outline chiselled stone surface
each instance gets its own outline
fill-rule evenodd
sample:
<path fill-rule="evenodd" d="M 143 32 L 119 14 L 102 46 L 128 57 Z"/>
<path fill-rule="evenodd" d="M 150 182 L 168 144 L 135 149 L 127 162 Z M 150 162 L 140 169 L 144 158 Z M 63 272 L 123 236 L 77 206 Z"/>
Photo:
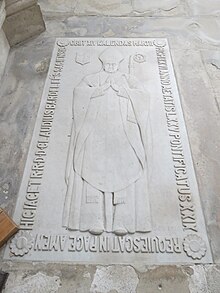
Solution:
<path fill-rule="evenodd" d="M 212 0 L 211 2 L 208 0 L 202 0 L 204 1 L 196 0 L 187 0 L 187 1 L 189 8 L 189 14 L 192 15 L 219 15 L 220 13 L 220 2 L 217 0 Z"/>
<path fill-rule="evenodd" d="M 9 251 L 16 259 L 23 258 L 29 260 L 64 260 L 82 262 L 88 261 L 92 263 L 140 263 L 211 262 L 212 260 L 199 198 L 198 189 L 193 168 L 187 136 L 167 42 L 163 39 L 58 39 L 56 43 L 25 170 L 15 216 L 20 225 L 21 230 L 11 242 Z"/>
<path fill-rule="evenodd" d="M 37 0 L 6 0 L 6 10 L 7 16 L 11 15 L 27 8 L 37 4 Z"/>
<path fill-rule="evenodd" d="M 5 9 L 5 1 L 1 0 L 0 3 L 0 28 L 2 28 L 2 25 L 4 22 L 6 14 Z"/>
<path fill-rule="evenodd" d="M 56 0 L 41 0 L 37 2 L 39 2 L 42 10 L 45 13 L 65 13 L 72 14 L 76 6 L 77 2 L 77 0 L 62 0 L 64 1 Z"/>
<path fill-rule="evenodd" d="M 206 59 L 202 60 L 200 52 L 190 52 L 188 49 L 181 52 L 178 49 L 173 55 L 174 62 L 179 65 L 176 67 L 177 71 L 177 77 L 180 82 L 180 90 L 182 93 L 182 101 L 185 112 L 184 111 L 185 117 L 188 122 L 188 133 L 191 138 L 191 147 L 194 154 L 194 161 L 199 185 L 203 195 L 202 199 L 205 213 L 206 215 L 206 221 L 210 239 L 214 239 L 212 250 L 217 262 L 220 260 L 218 256 L 220 252 L 219 247 L 220 247 L 218 227 L 219 219 L 219 200 L 216 194 L 219 188 L 218 173 L 220 169 L 218 162 L 220 138 L 216 134 L 216 129 L 220 128 L 219 111 L 219 107 L 212 86 L 213 78 L 208 79 L 208 75 L 204 68 L 204 62 L 209 69 L 212 69 Z M 203 123 L 205 114 L 208 118 L 201 129 L 201 123 Z M 217 171 L 213 173 L 213 163 Z M 192 115 L 191 111 L 192 106 L 195 110 Z M 200 85 L 200 91 L 197 90 L 198 85 Z M 215 124 L 215 128 L 211 126 Z"/>
<path fill-rule="evenodd" d="M 51 277 L 39 272 L 35 275 L 26 277 L 24 280 L 20 280 L 19 284 L 13 283 L 9 284 L 5 290 L 4 292 L 7 293 L 22 293 L 26 292 L 31 293 L 37 293 L 37 292 L 41 293 L 58 292 L 58 290 L 61 286 L 60 278 L 56 276 Z"/>
<path fill-rule="evenodd" d="M 4 23 L 3 28 L 4 30 L 10 45 L 12 46 L 24 41 L 34 36 L 39 34 L 45 30 L 45 26 L 39 5 L 35 4 L 31 6 L 27 5 L 30 3 L 22 3 L 22 11 L 18 4 L 16 7 L 19 11 L 14 11 L 14 6 L 9 6 L 9 13 L 13 13 L 8 15 Z M 10 8 L 13 7 L 13 10 Z"/>
<path fill-rule="evenodd" d="M 131 2 L 130 0 L 110 0 L 104 1 L 90 0 L 87 0 L 83 1 L 78 1 L 75 8 L 74 12 L 75 14 L 92 15 L 102 14 L 105 15 L 124 15 L 128 14 L 132 11 Z"/>
<path fill-rule="evenodd" d="M 159 292 L 174 293 L 178 292 L 183 293 L 197 293 L 204 292 L 219 293 L 219 276 L 220 272 L 218 266 L 207 265 L 179 266 L 162 266 L 146 267 L 141 270 L 128 266 L 117 265 L 105 266 L 78 265 L 68 264 L 48 264 L 44 265 L 36 262 L 34 266 L 30 263 L 24 263 L 21 271 L 21 263 L 13 263 L 13 269 L 10 268 L 10 263 L 4 266 L 4 270 L 11 270 L 4 293 L 21 292 L 26 292 L 24 289 L 29 293 L 41 292 L 46 293 L 56 292 L 63 293 L 70 292 L 74 293 L 97 292 L 103 293 L 110 292 L 124 293 L 125 292 L 146 293 Z"/>
<path fill-rule="evenodd" d="M 74 0 L 56 1 L 49 0 L 45 1 L 41 0 L 39 2 L 43 11 L 48 15 L 49 12 L 56 14 L 59 10 L 69 15 L 95 15 L 118 16 L 125 16 L 130 15 L 135 16 L 139 15 L 160 16 L 164 16 L 187 15 L 187 6 L 185 2 L 180 0 L 170 0 L 166 1 L 158 0 L 154 1 L 136 0 L 106 0 L 108 1 L 92 0 L 78 1 Z"/>
<path fill-rule="evenodd" d="M 139 13 L 150 15 L 177 15 L 182 14 L 183 16 L 186 12 L 186 7 L 183 1 L 177 0 L 170 0 L 166 1 L 160 0 L 153 1 L 137 0 L 132 0 L 132 5 L 134 12 Z"/>
<path fill-rule="evenodd" d="M 220 41 L 220 38 L 218 32 L 220 28 L 218 19 L 214 17 L 208 19 L 204 17 L 195 18 L 167 17 L 143 17 L 139 16 L 131 17 L 117 17 L 75 16 L 62 14 L 62 15 L 57 16 L 59 21 L 48 19 L 47 28 L 47 32 L 51 38 L 56 34 L 62 37 L 91 37 L 95 36 L 108 37 L 119 37 L 124 34 L 127 37 L 168 37 L 171 47 L 177 49 L 186 49 L 193 50 L 212 49 L 217 47 Z"/>
<path fill-rule="evenodd" d="M 189 28 L 195 36 L 197 38 L 201 41 L 207 44 L 211 44 L 214 46 L 219 46 L 220 44 L 219 27 L 220 29 L 220 21 L 218 17 L 214 17 L 212 18 L 207 18 L 195 19 L 189 26 Z"/>
<path fill-rule="evenodd" d="M 47 28 L 47 32 L 12 49 L 10 53 L 0 91 L 1 106 L 0 113 L 1 118 L 0 139 L 0 205 L 12 215 L 22 175 L 31 136 L 54 41 L 55 37 L 122 37 L 163 37 L 168 38 L 176 75 L 196 173 L 209 237 L 215 263 L 220 263 L 220 221 L 219 216 L 220 212 L 219 183 L 220 166 L 219 153 L 220 143 L 218 134 L 220 130 L 220 105 L 219 47 L 219 25 L 217 17 L 219 13 L 219 1 L 185 1 L 130 1 L 130 13 L 126 15 L 118 4 L 117 11 L 109 9 L 109 14 L 105 9 L 107 1 L 96 0 L 92 8 L 88 6 L 92 2 L 68 0 L 61 1 L 53 0 L 39 0 Z M 136 290 L 137 293 L 159 292 L 174 293 L 191 293 L 206 292 L 219 293 L 219 266 L 196 265 L 188 267 L 180 266 L 170 266 L 150 267 L 143 264 L 133 266 L 139 280 Z M 29 276 L 34 276 L 39 272 L 51 277 L 58 275 L 62 283 L 58 292 L 68 292 L 85 293 L 90 291 L 96 272 L 106 271 L 106 267 L 95 266 L 51 263 L 21 262 L 8 261 L 0 260 L 2 270 L 10 273 L 7 287 L 11 290 L 23 285 Z M 78 5 L 82 10 L 77 12 L 78 17 L 74 11 L 78 1 L 86 3 L 87 7 L 83 12 L 83 3 Z M 110 290 L 118 293 L 113 285 L 118 282 L 118 275 L 114 275 L 114 279 Z M 101 289 L 103 284 L 102 280 L 95 278 L 96 283 Z M 121 271 L 117 266 L 111 266 L 113 271 Z M 134 10 L 135 2 L 140 12 Z M 39 283 L 44 284 L 43 279 L 39 278 Z M 0 252 L 0 257 L 3 256 L 4 248 Z M 118 17 L 104 17 L 108 14 Z M 17 0 L 6 1 L 14 4 Z M 28 1 L 23 0 L 19 3 Z"/>
<path fill-rule="evenodd" d="M 0 50 L 1 54 L 0 61 L 0 81 L 3 75 L 4 71 L 8 56 L 9 50 L 9 45 L 4 32 L 2 28 L 2 26 L 4 22 L 6 14 L 5 9 L 5 1 L 1 0 L 0 3 Z"/>
<path fill-rule="evenodd" d="M 219 113 L 220 111 L 220 52 L 216 50 L 209 50 L 211 51 L 206 51 L 202 52 L 203 57 L 203 61 L 206 67 L 207 72 L 210 78 L 211 84 L 215 98 L 216 103 Z"/>
<path fill-rule="evenodd" d="M 135 293 L 139 282 L 138 276 L 134 269 L 132 267 L 126 266 L 109 266 L 107 267 L 98 267 L 95 273 L 93 281 L 90 288 L 90 292 L 93 293 L 99 292 L 106 293 L 113 291 L 124 293 L 130 292 L 131 293 Z"/>

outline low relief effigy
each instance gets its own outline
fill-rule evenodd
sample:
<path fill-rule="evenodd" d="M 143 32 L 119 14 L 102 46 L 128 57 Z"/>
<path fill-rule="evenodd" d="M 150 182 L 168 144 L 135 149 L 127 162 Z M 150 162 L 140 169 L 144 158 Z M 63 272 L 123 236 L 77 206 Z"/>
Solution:
<path fill-rule="evenodd" d="M 206 232 L 182 111 L 167 42 L 163 39 L 67 39 L 57 39 L 52 58 L 25 170 L 15 214 L 16 219 L 20 222 L 20 231 L 12 240 L 6 250 L 5 257 L 28 260 L 65 261 L 97 263 L 131 263 L 142 262 L 152 264 L 200 262 L 213 262 Z"/>
<path fill-rule="evenodd" d="M 105 49 L 98 58 L 102 63 L 101 71 L 85 76 L 75 88 L 73 94 L 73 122 L 68 154 L 66 171 L 67 193 L 63 218 L 63 226 L 70 230 L 88 231 L 92 234 L 99 235 L 105 231 L 112 232 L 117 235 L 124 235 L 130 233 L 151 231 L 149 200 L 147 162 L 147 131 L 149 104 L 149 95 L 144 89 L 136 77 L 119 71 L 120 64 L 124 59 L 120 51 L 114 48 Z"/>

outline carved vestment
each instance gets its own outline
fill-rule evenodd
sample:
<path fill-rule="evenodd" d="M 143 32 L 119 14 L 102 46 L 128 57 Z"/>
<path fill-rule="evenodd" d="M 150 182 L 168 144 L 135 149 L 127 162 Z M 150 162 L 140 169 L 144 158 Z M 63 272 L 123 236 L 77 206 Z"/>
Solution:
<path fill-rule="evenodd" d="M 64 210 L 63 225 L 69 229 L 86 231 L 97 225 L 109 232 L 113 231 L 118 226 L 123 225 L 131 234 L 136 231 L 145 232 L 150 230 L 150 216 L 146 161 L 148 112 L 149 106 L 149 95 L 139 86 L 135 77 L 117 72 L 112 74 L 103 71 L 85 77 L 75 89 L 73 96 L 73 124 L 67 164 L 67 172 L 66 176 L 68 183 L 67 195 Z M 103 204 L 104 196 L 106 201 L 112 196 L 114 209 L 114 218 L 110 224 L 106 219 L 108 211 L 103 215 Z M 110 84 L 100 94 L 94 95 L 95 90 L 103 88 L 104 84 Z"/>

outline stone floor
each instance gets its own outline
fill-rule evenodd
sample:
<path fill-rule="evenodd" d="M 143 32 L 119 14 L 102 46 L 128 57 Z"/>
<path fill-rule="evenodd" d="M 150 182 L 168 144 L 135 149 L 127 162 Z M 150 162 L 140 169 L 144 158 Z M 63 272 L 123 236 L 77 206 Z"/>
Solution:
<path fill-rule="evenodd" d="M 0 135 L 0 206 L 8 211 L 12 216 L 28 150 L 54 43 L 56 37 L 165 37 L 169 40 L 174 67 L 181 98 L 198 184 L 214 261 L 214 265 L 148 267 L 71 265 L 42 263 L 18 263 L 6 262 L 2 260 L 4 248 L 0 250 L 1 263 L 0 268 L 10 273 L 5 292 L 86 292 L 115 293 L 142 292 L 146 293 L 159 292 L 188 292 L 192 293 L 207 292 L 219 293 L 220 289 L 220 160 L 219 152 L 220 146 L 220 70 L 220 53 L 219 49 L 220 41 L 220 0 L 169 0 L 165 1 L 159 0 L 150 1 L 142 0 L 108 0 L 104 1 L 96 0 L 39 0 L 46 25 L 46 31 L 39 36 L 11 49 L 5 72 L 0 89 L 0 118 L 1 122 Z"/>

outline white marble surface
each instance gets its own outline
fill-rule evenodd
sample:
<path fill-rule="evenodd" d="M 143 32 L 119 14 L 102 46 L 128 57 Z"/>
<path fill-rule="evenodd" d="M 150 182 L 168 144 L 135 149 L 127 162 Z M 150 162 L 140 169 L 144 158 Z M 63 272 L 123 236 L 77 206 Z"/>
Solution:
<path fill-rule="evenodd" d="M 191 155 L 180 102 L 167 41 L 163 39 L 65 39 L 57 39 L 53 54 L 23 178 L 14 219 L 20 224 L 21 231 L 12 241 L 10 248 L 6 250 L 6 258 L 10 250 L 14 255 L 13 259 L 70 261 L 84 263 L 142 263 L 155 264 L 199 262 L 213 262 L 207 237 Z M 129 110 L 123 103 L 132 103 L 131 111 L 127 111 L 126 125 L 130 130 L 125 132 L 139 161 L 142 171 L 147 173 L 146 188 L 142 189 L 136 186 L 140 179 L 131 180 L 126 174 L 128 186 L 134 186 L 136 191 L 127 198 L 128 192 L 124 186 L 125 196 L 116 196 L 118 189 L 117 185 L 126 182 L 120 174 L 121 169 L 112 169 L 120 158 L 123 166 L 130 163 L 135 164 L 135 160 L 127 154 L 128 162 L 123 159 L 123 153 L 118 149 L 119 158 L 111 159 L 108 169 L 118 171 L 118 184 L 113 177 L 104 189 L 94 182 L 100 183 L 97 169 L 101 168 L 103 176 L 110 176 L 102 170 L 105 154 L 101 151 L 97 153 L 100 157 L 96 159 L 91 144 L 87 138 L 95 134 L 100 140 L 101 136 L 98 130 L 102 124 L 106 138 L 107 120 L 97 124 L 102 115 L 108 115 L 115 107 L 113 101 L 119 100 L 122 118 L 124 109 Z M 117 142 L 114 137 L 120 128 L 108 133 L 108 144 L 101 140 L 96 150 L 107 149 L 113 144 L 115 149 L 119 148 L 123 134 Z M 78 163 L 83 153 L 93 162 L 97 161 L 87 175 L 85 170 L 79 168 Z M 86 181 L 92 191 L 85 199 L 79 188 L 80 180 Z M 136 145 L 131 142 L 137 135 L 131 127 L 138 127 L 143 145 L 136 139 Z M 142 228 L 137 224 L 146 217 L 150 229 L 142 223 Z M 120 214 L 117 222 L 120 229 L 114 229 L 113 223 Z M 79 178 L 75 182 L 71 176 L 74 171 Z M 114 122 L 107 127 L 114 126 L 118 119 L 115 113 Z M 126 78 L 127 86 L 120 80 L 122 75 Z M 99 113 L 96 104 L 98 100 L 101 104 Z M 89 159 L 81 162 L 85 168 Z M 68 192 L 77 188 L 78 192 Z M 141 147 L 146 155 L 142 156 Z M 75 128 L 74 134 L 72 128 L 72 122 Z M 106 158 L 112 154 L 113 148 Z M 126 142 L 123 151 L 127 148 Z M 144 244 L 152 246 L 147 248 Z M 109 197 L 105 197 L 105 191 Z"/>
<path fill-rule="evenodd" d="M 142 1 L 143 5 L 151 7 L 157 3 L 157 7 L 144 12 L 134 12 L 131 2 L 130 9 L 132 13 L 125 14 L 116 0 L 109 1 L 43 0 L 38 0 L 46 23 L 47 31 L 39 36 L 15 47 L 10 52 L 3 82 L 1 84 L 0 96 L 1 101 L 0 112 L 1 119 L 0 138 L 0 205 L 13 215 L 29 146 L 48 68 L 55 37 L 156 37 L 167 38 L 169 42 L 192 153 L 209 238 L 212 249 L 214 264 L 210 265 L 162 266 L 132 265 L 138 278 L 137 293 L 145 293 L 160 292 L 173 293 L 206 292 L 219 293 L 220 273 L 219 267 L 220 259 L 220 183 L 219 179 L 220 169 L 219 151 L 220 147 L 220 138 L 218 134 L 220 130 L 220 94 L 219 45 L 220 37 L 219 33 L 218 8 L 219 1 L 187 1 L 181 0 L 176 7 L 175 1 Z M 56 290 L 63 293 L 70 292 L 79 293 L 90 292 L 95 277 L 95 285 L 104 292 L 106 289 L 120 293 L 120 284 L 126 284 L 126 288 L 132 288 L 134 278 L 127 278 L 126 266 L 112 265 L 108 270 L 106 266 L 94 265 L 77 265 L 64 263 L 34 262 L 19 262 L 2 260 L 4 249 L 1 249 L 1 269 L 10 273 L 7 285 L 8 290 L 20 288 L 29 282 L 35 284 L 35 280 L 39 281 L 39 291 L 45 292 L 47 287 L 45 279 L 39 278 L 39 272 L 49 277 L 54 276 L 60 278 L 61 287 Z M 78 1 L 78 7 L 82 7 L 82 14 L 78 15 L 73 12 Z M 89 12 L 83 9 L 83 4 L 87 5 L 91 3 Z M 35 286 L 29 286 L 29 292 L 35 292 Z M 164 10 L 164 5 L 171 3 L 169 10 Z M 111 8 L 105 9 L 106 3 L 113 4 Z M 30 275 L 36 277 L 29 280 Z"/>

